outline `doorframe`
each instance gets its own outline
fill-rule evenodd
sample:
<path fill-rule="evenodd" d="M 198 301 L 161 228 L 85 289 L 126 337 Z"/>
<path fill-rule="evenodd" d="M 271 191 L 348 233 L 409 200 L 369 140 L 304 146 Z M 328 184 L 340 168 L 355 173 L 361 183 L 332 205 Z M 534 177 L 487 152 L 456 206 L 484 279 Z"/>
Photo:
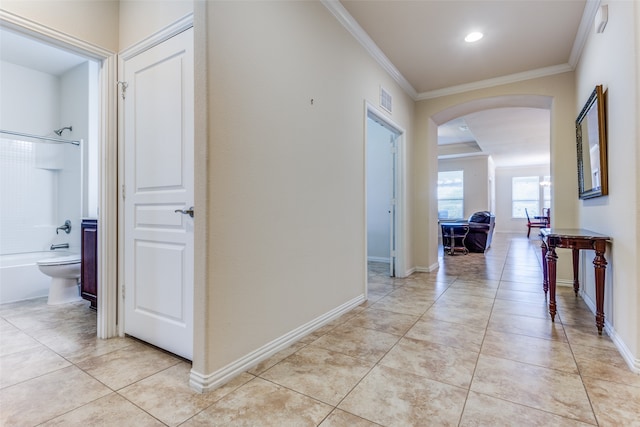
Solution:
<path fill-rule="evenodd" d="M 119 336 L 124 336 L 125 317 L 124 286 L 125 273 L 124 268 L 124 250 L 125 216 L 123 196 L 124 182 L 124 126 L 118 126 L 118 186 L 121 190 L 118 196 L 118 219 L 117 224 L 118 246 L 118 262 L 116 291 L 117 313 L 117 327 Z M 125 61 L 185 31 L 194 26 L 194 15 L 191 13 L 167 26 L 146 38 L 121 51 L 118 57 L 118 76 L 124 76 L 124 65 Z M 117 99 L 118 107 L 118 123 L 124 123 L 124 111 L 123 98 L 119 95 Z M 194 265 L 194 289 L 196 280 L 196 271 Z M 118 90 L 121 90 L 121 86 L 118 82 Z M 194 237 L 195 244 L 197 233 Z M 196 179 L 194 169 L 194 180 Z"/>
<path fill-rule="evenodd" d="M 118 171 L 117 142 L 116 86 L 111 83 L 116 81 L 116 53 L 0 9 L 0 24 L 25 36 L 45 42 L 91 60 L 99 61 L 98 86 L 99 97 L 98 120 L 99 135 L 98 140 L 99 163 L 98 214 L 98 281 L 101 285 L 98 289 L 97 324 L 97 338 L 110 338 L 118 335 L 117 322 L 116 294 L 117 290 L 117 175 Z"/>
<path fill-rule="evenodd" d="M 406 209 L 405 170 L 406 166 L 405 149 L 405 139 L 406 131 L 391 119 L 382 111 L 369 102 L 365 100 L 364 123 L 364 226 L 365 245 L 364 243 L 365 273 L 367 268 L 367 232 L 368 228 L 367 219 L 367 170 L 366 163 L 368 135 L 367 128 L 367 121 L 371 115 L 399 134 L 396 140 L 395 169 L 395 187 L 394 192 L 396 196 L 396 219 L 394 227 L 394 233 L 396 251 L 395 258 L 391 257 L 395 263 L 394 267 L 395 277 L 405 277 L 408 275 L 405 262 L 405 246 L 406 238 L 405 234 L 406 214 Z M 369 275 L 365 274 L 365 279 Z"/>

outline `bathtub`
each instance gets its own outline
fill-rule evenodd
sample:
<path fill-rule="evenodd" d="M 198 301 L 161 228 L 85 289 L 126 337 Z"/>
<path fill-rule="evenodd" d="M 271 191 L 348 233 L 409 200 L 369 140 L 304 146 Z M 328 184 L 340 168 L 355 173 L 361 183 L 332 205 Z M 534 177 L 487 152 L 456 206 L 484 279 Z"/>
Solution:
<path fill-rule="evenodd" d="M 57 257 L 74 254 L 72 252 L 66 251 L 46 251 L 42 252 L 34 252 L 19 254 L 0 255 L 0 304 L 25 300 L 40 297 L 44 297 L 48 295 L 51 278 L 40 272 L 36 263 L 38 261 L 47 258 Z"/>

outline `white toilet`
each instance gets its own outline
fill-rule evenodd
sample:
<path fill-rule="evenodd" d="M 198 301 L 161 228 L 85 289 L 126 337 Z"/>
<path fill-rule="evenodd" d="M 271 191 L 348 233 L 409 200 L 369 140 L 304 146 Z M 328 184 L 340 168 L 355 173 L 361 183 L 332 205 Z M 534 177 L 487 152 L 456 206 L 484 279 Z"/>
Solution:
<path fill-rule="evenodd" d="M 48 298 L 48 304 L 51 305 L 61 304 L 81 300 L 79 288 L 78 284 L 81 272 L 81 258 L 80 254 L 73 254 L 69 255 L 44 259 L 37 262 L 38 267 L 42 273 L 52 277 Z"/>

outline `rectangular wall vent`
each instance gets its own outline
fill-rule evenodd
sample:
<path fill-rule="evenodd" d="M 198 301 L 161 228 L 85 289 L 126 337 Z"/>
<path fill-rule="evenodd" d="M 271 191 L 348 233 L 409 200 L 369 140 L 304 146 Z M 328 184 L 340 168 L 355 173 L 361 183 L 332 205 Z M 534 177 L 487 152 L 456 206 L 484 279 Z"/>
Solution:
<path fill-rule="evenodd" d="M 390 113 L 392 112 L 392 97 L 390 93 L 382 87 L 380 87 L 380 106 Z"/>

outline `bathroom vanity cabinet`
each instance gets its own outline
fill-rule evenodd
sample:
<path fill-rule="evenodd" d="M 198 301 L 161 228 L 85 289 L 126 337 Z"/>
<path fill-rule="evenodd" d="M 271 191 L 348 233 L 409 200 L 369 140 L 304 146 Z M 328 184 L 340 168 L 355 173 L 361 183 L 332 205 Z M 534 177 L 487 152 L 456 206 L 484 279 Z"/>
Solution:
<path fill-rule="evenodd" d="M 91 308 L 97 309 L 97 290 L 98 286 L 97 275 L 97 244 L 98 240 L 97 223 L 97 219 L 83 219 L 81 225 L 81 246 L 82 256 L 81 269 L 81 297 L 91 302 Z"/>

